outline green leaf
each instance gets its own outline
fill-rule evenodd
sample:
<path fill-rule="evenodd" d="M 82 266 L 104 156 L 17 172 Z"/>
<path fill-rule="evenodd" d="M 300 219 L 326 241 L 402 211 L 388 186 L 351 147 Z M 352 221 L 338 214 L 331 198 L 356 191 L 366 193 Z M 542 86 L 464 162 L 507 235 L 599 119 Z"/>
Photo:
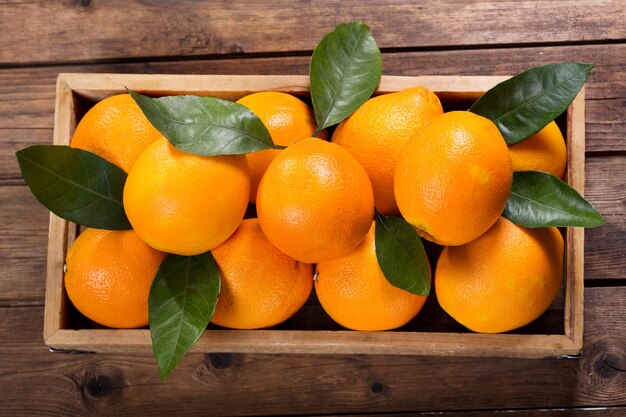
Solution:
<path fill-rule="evenodd" d="M 313 52 L 310 67 L 310 86 L 312 103 L 318 128 L 314 135 L 323 129 L 338 123 L 345 119 L 363 104 L 372 94 L 380 82 L 382 71 L 382 60 L 380 52 L 372 35 L 367 25 L 360 22 L 353 22 L 339 25 L 322 39 Z"/>
<path fill-rule="evenodd" d="M 605 222 L 601 214 L 585 199 L 575 190 L 552 174 L 536 171 L 514 172 L 512 190 L 503 215 L 514 223 L 523 226 L 532 228 L 553 226 L 562 227 L 570 226 L 589 227 L 601 226 Z"/>
<path fill-rule="evenodd" d="M 378 263 L 386 278 L 392 285 L 412 293 L 425 296 L 429 294 L 431 285 L 431 274 L 428 259 L 420 237 L 416 231 L 410 224 L 400 217 L 385 216 L 376 211 L 375 216 L 375 244 Z"/>
<path fill-rule="evenodd" d="M 189 96 L 170 96 L 154 99 L 129 90 L 129 92 L 153 126 L 163 134 L 175 147 L 184 152 L 207 156 L 221 155 L 244 154 L 272 148 L 277 149 L 283 148 L 273 144 L 270 134 L 262 122 L 251 110 L 240 104 L 221 99 L 211 97 Z"/>
<path fill-rule="evenodd" d="M 31 191 L 40 202 L 52 212 L 63 219 L 88 227 L 112 230 L 124 230 L 132 229 L 123 208 L 122 197 L 127 174 L 120 168 L 91 152 L 66 146 L 46 145 L 35 145 L 16 152 L 16 156 L 23 176 Z"/>
<path fill-rule="evenodd" d="M 536 133 L 566 110 L 569 105 L 581 89 L 594 65 L 583 63 L 558 63 L 532 68 L 519 74 L 497 85 L 482 95 L 469 110 L 491 120 L 496 124 L 508 145 L 512 145 Z"/>
<path fill-rule="evenodd" d="M 220 289 L 220 278 L 217 265 L 211 253 L 207 252 L 196 256 L 184 256 L 169 254 L 162 263 L 152 284 L 149 296 L 149 320 L 153 351 L 162 380 L 165 381 L 184 356 L 197 341 L 207 326 L 215 310 Z"/>

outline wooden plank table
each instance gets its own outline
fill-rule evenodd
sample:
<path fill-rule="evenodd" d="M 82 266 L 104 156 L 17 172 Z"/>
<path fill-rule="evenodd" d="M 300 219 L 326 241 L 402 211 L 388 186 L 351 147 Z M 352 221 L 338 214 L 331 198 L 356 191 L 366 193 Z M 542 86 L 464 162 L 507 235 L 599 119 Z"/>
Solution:
<path fill-rule="evenodd" d="M 623 0 L 581 1 L 388 1 L 382 5 L 358 1 L 199 2 L 154 0 L 141 2 L 84 0 L 30 1 L 16 0 L 0 4 L 0 366 L 0 416 L 93 415 L 391 414 L 439 413 L 445 416 L 494 416 L 504 409 L 517 416 L 626 416 L 626 92 L 626 4 Z M 585 257 L 585 341 L 583 358 L 534 360 L 445 357 L 352 356 L 200 353 L 187 356 L 165 385 L 160 383 L 153 358 L 148 355 L 80 354 L 53 354 L 43 345 L 42 332 L 48 213 L 32 196 L 20 176 L 14 152 L 32 144 L 52 142 L 55 76 L 62 72 L 108 72 L 214 74 L 307 74 L 310 52 L 321 36 L 340 22 L 360 19 L 369 23 L 383 53 L 385 75 L 506 75 L 534 66 L 557 61 L 594 62 L 596 66 L 587 85 L 586 196 L 603 212 L 608 224 L 586 232 Z"/>

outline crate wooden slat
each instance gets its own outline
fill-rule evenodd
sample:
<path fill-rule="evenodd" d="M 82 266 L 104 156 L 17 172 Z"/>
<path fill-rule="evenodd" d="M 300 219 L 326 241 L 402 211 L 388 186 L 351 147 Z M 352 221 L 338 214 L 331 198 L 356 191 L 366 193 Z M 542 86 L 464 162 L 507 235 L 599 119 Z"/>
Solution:
<path fill-rule="evenodd" d="M 583 292 L 584 230 L 570 227 L 566 232 L 564 295 L 564 334 L 491 334 L 402 331 L 370 332 L 316 330 L 206 330 L 194 347 L 194 351 L 276 353 L 356 354 L 439 355 L 525 357 L 532 358 L 581 354 L 582 348 L 583 322 Z M 110 74 L 61 74 L 57 81 L 54 145 L 68 145 L 78 119 L 82 100 L 97 101 L 111 95 L 125 92 L 127 88 L 146 94 L 158 96 L 177 94 L 207 95 L 234 100 L 252 92 L 269 90 L 286 92 L 303 97 L 308 97 L 309 79 L 305 76 L 168 75 Z M 145 329 L 122 330 L 106 329 L 73 329 L 68 326 L 69 303 L 63 287 L 63 267 L 65 255 L 76 235 L 76 226 L 51 214 L 49 239 L 44 334 L 45 343 L 52 348 L 100 352 L 139 352 L 152 350 L 149 331 Z M 444 101 L 474 101 L 480 94 L 508 77 L 475 76 L 427 76 L 415 77 L 383 76 L 376 94 L 383 94 L 422 84 L 433 91 Z M 582 194 L 584 190 L 584 88 L 567 110 L 566 136 L 568 151 L 567 181 Z"/>
<path fill-rule="evenodd" d="M 565 332 L 580 352 L 582 352 L 583 342 L 583 315 L 584 293 L 584 228 L 568 228 L 566 239 L 566 275 L 574 277 L 571 280 L 567 279 L 565 303 Z M 568 159 L 567 182 L 582 195 L 584 195 L 585 175 L 585 102 L 585 88 L 583 88 L 567 111 L 567 139 Z"/>

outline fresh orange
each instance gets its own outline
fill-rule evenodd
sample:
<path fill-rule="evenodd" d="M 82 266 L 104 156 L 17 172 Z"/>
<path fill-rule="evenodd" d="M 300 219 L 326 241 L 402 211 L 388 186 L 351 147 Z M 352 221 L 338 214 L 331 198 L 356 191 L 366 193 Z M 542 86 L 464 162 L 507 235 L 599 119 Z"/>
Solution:
<path fill-rule="evenodd" d="M 105 326 L 117 328 L 134 328 L 146 326 L 148 322 L 148 298 L 151 284 L 165 254 L 150 247 L 133 231 L 114 231 L 95 229 L 86 229 L 77 238 L 67 252 L 66 260 L 65 287 L 70 300 L 81 313 L 90 319 Z"/>
<path fill-rule="evenodd" d="M 563 136 L 556 123 L 553 121 L 537 133 L 509 147 L 510 154 L 512 165 L 514 171 L 526 171 L 530 170 L 547 172 L 561 179 L 565 173 L 567 158 L 567 152 L 565 142 Z"/>
<path fill-rule="evenodd" d="M 326 312 L 338 323 L 347 328 L 355 330 L 386 330 L 398 328 L 409 322 L 418 314 L 426 300 L 426 296 L 418 296 L 393 286 L 386 279 L 378 264 L 375 249 L 375 226 L 373 222 L 369 231 L 362 243 L 354 250 L 347 255 L 329 261 L 317 263 L 317 279 L 315 283 L 316 293 L 320 303 Z"/>
<path fill-rule="evenodd" d="M 243 155 L 212 156 L 200 156 L 182 152 L 171 145 L 167 139 L 162 138 L 151 145 L 140 155 L 130 172 L 126 181 L 123 198 L 124 207 L 129 220 L 137 234 L 151 246 L 162 251 L 183 255 L 195 255 L 212 249 L 226 240 L 241 223 L 247 207 L 250 182 L 246 160 Z"/>
<path fill-rule="evenodd" d="M 312 289 L 313 277 L 313 266 L 295 260 L 282 253 L 271 244 L 262 232 L 257 219 L 245 219 L 234 234 L 225 242 L 211 251 L 220 269 L 221 289 L 216 309 L 211 322 L 221 326 L 238 329 L 254 329 L 272 327 L 288 319 L 300 309 L 308 298 Z"/>
<path fill-rule="evenodd" d="M 289 146 L 313 135 L 316 129 L 315 117 L 311 108 L 301 100 L 294 96 L 287 93 L 268 91 L 255 93 L 243 97 L 236 102 L 251 110 L 259 117 L 268 130 L 275 145 Z M 278 154 L 279 150 L 268 149 L 246 155 L 249 164 L 251 181 L 250 202 L 255 203 L 259 183 L 267 167 Z M 324 130 L 317 135 L 321 139 L 326 139 L 326 134 Z"/>
<path fill-rule="evenodd" d="M 71 147 L 83 149 L 98 155 L 128 172 L 137 158 L 147 146 L 162 136 L 160 132 L 153 127 L 129 94 L 120 94 L 106 98 L 95 105 L 86 113 L 77 126 L 71 142 Z"/>
<path fill-rule="evenodd" d="M 300 262 L 313 263 L 329 260 L 347 254 L 357 247 L 369 230 L 374 212 L 374 202 L 372 188 L 366 172 L 351 154 L 338 145 L 315 138 L 308 138 L 284 150 L 272 161 L 261 181 L 257 197 L 257 209 L 260 225 L 269 240 L 280 250 Z"/>
<path fill-rule="evenodd" d="M 484 117 L 465 111 L 453 111 L 436 117 L 407 142 L 398 160 L 394 180 L 394 187 L 397 203 L 404 218 L 416 228 L 423 237 L 441 245 L 461 245 L 476 239 L 493 225 L 504 209 L 512 187 L 512 171 L 509 153 L 505 141 L 494 123 Z"/>
<path fill-rule="evenodd" d="M 410 138 L 435 117 L 443 113 L 440 101 L 434 93 L 422 86 L 418 86 L 404 90 L 371 98 L 347 119 L 338 125 L 332 137 L 332 142 L 339 144 L 350 152 L 366 170 L 372 183 L 376 208 L 382 213 L 388 215 L 400 215 L 395 199 L 393 182 L 396 163 L 403 147 Z"/>
<path fill-rule="evenodd" d="M 549 306 L 557 295 L 562 279 L 564 241 L 560 233 L 555 227 L 533 229 L 521 227 L 501 217 L 488 232 L 472 242 L 462 246 L 444 248 L 438 261 L 435 276 L 436 295 L 441 307 L 457 321 L 473 331 L 487 333 L 505 332 L 524 326 L 539 317 Z"/>

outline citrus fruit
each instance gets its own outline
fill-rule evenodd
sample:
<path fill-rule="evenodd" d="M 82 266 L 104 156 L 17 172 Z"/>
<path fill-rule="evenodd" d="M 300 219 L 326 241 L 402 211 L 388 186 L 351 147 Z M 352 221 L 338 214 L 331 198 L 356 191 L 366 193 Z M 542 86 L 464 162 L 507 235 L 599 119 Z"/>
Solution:
<path fill-rule="evenodd" d="M 314 263 L 332 259 L 347 254 L 357 247 L 368 231 L 374 214 L 374 202 L 372 188 L 366 172 L 351 154 L 338 145 L 315 138 L 308 138 L 284 150 L 271 162 L 261 181 L 257 196 L 257 211 L 261 228 L 271 243 L 284 253 L 301 262 Z"/>
<path fill-rule="evenodd" d="M 437 298 L 442 308 L 456 320 L 469 329 L 477 332 L 492 333 L 505 332 L 524 326 L 539 317 L 549 306 L 557 295 L 561 283 L 562 275 L 564 242 L 560 232 L 555 227 L 533 229 L 521 227 L 501 217 L 487 233 L 463 246 L 445 247 L 438 261 L 435 273 L 435 285 Z"/>
<path fill-rule="evenodd" d="M 436 117 L 407 142 L 398 160 L 394 180 L 394 190 L 399 209 L 406 220 L 415 227 L 423 237 L 441 245 L 461 245 L 476 239 L 493 225 L 504 209 L 512 187 L 512 171 L 509 153 L 505 142 L 497 127 L 487 118 L 465 111 L 453 111 Z"/>
<path fill-rule="evenodd" d="M 567 158 L 567 152 L 565 142 L 563 136 L 556 123 L 553 121 L 537 133 L 509 147 L 510 154 L 512 165 L 514 171 L 527 171 L 531 170 L 547 172 L 561 179 L 565 173 Z"/>
<path fill-rule="evenodd" d="M 95 105 L 85 114 L 78 124 L 69 146 L 89 151 L 98 155 L 128 172 L 137 158 L 148 145 L 161 137 L 161 133 L 153 127 L 129 94 L 120 94 L 106 98 Z"/>
<path fill-rule="evenodd" d="M 396 162 L 405 143 L 433 118 L 443 113 L 440 101 L 434 93 L 421 86 L 400 91 L 375 97 L 370 99 L 348 118 L 338 125 L 332 137 L 332 142 L 339 144 L 350 152 L 366 170 L 372 183 L 376 208 L 382 213 L 388 215 L 400 215 L 395 201 L 393 181 Z"/>
<path fill-rule="evenodd" d="M 246 219 L 229 239 L 211 251 L 220 269 L 221 287 L 217 306 L 211 321 L 220 326 L 238 329 L 254 329 L 272 327 L 288 319 L 302 307 L 311 293 L 313 282 L 313 265 L 301 263 L 282 253 L 271 244 L 262 232 L 257 219 Z"/>
<path fill-rule="evenodd" d="M 212 249 L 226 240 L 238 227 L 246 211 L 249 193 L 249 176 L 246 160 L 243 155 L 211 156 L 201 156 L 182 152 L 171 145 L 167 139 L 162 138 L 147 147 L 137 160 L 127 177 L 123 197 L 125 211 L 134 231 L 151 246 L 162 251 L 183 255 L 195 255 Z"/>
<path fill-rule="evenodd" d="M 355 330 L 387 330 L 400 327 L 412 320 L 419 313 L 427 297 L 415 295 L 390 284 L 379 267 L 375 251 L 375 226 L 373 222 L 369 231 L 365 238 L 358 247 L 347 255 L 329 261 L 317 263 L 317 279 L 315 283 L 315 290 L 320 303 L 331 318 L 344 327 Z"/>
<path fill-rule="evenodd" d="M 267 91 L 250 94 L 239 99 L 237 103 L 244 105 L 258 116 L 268 130 L 275 145 L 289 146 L 313 135 L 316 129 L 314 113 L 308 105 L 296 97 L 287 93 Z M 251 182 L 250 195 L 250 202 L 255 203 L 258 186 L 262 176 L 270 162 L 279 154 L 279 150 L 270 149 L 247 154 L 246 156 L 249 165 Z M 326 134 L 324 130 L 317 135 L 322 139 L 326 139 Z"/>
<path fill-rule="evenodd" d="M 79 235 L 67 252 L 66 261 L 65 286 L 68 296 L 74 305 L 83 315 L 102 325 L 115 328 L 134 328 L 146 326 L 148 322 L 148 296 L 153 279 L 165 254 L 150 247 L 133 231 L 113 231 L 88 228 Z"/>

